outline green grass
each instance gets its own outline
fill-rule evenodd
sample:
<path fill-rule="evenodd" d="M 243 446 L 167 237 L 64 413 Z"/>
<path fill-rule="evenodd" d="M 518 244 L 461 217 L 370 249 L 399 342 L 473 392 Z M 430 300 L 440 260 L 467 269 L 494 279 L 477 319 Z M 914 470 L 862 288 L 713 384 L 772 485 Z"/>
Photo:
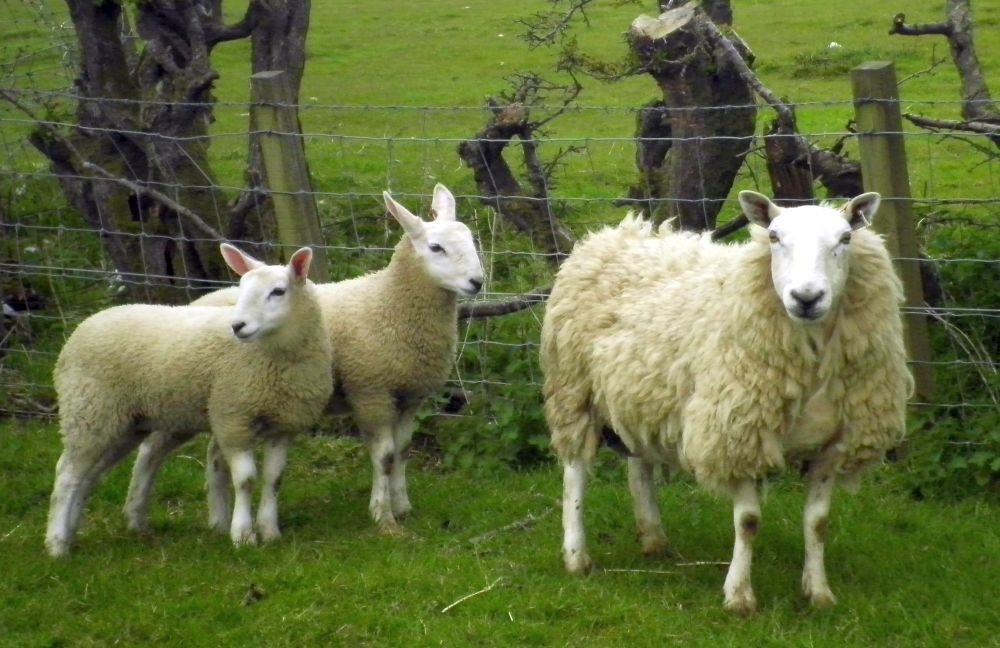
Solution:
<path fill-rule="evenodd" d="M 727 561 L 731 550 L 730 506 L 683 481 L 661 488 L 665 521 L 677 558 L 645 559 L 638 552 L 621 462 L 609 455 L 602 459 L 588 493 L 589 539 L 599 570 L 584 579 L 565 575 L 560 560 L 559 473 L 554 469 L 497 472 L 441 471 L 432 456 L 418 455 L 410 479 L 416 511 L 406 524 L 412 535 L 402 539 L 377 536 L 366 512 L 370 472 L 365 451 L 353 439 L 303 438 L 294 447 L 282 494 L 283 539 L 273 545 L 237 549 L 202 526 L 205 509 L 200 463 L 203 441 L 183 450 L 167 466 L 156 491 L 152 537 L 136 538 L 126 531 L 120 510 L 129 467 L 121 465 L 100 484 L 88 507 L 78 547 L 67 560 L 51 560 L 43 553 L 42 540 L 51 476 L 59 445 L 54 425 L 0 423 L 0 562 L 3 566 L 3 604 L 0 608 L 0 645 L 13 647 L 310 645 L 645 646 L 988 646 L 1000 628 L 997 505 L 971 501 L 951 505 L 913 501 L 880 483 L 897 466 L 879 473 L 855 496 L 837 493 L 827 565 L 840 604 L 832 610 L 812 611 L 797 595 L 802 555 L 799 518 L 804 494 L 797 480 L 777 481 L 768 491 L 753 573 L 761 611 L 748 619 L 730 616 L 720 606 L 724 566 L 689 563 Z M 506 528 L 532 515 L 535 523 Z M 491 585 L 492 589 L 455 603 Z"/>

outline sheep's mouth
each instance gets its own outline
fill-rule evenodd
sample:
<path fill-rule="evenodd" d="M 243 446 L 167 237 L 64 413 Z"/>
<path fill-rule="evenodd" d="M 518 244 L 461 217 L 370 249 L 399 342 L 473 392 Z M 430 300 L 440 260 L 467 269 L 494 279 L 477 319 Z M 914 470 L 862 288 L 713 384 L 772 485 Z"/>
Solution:
<path fill-rule="evenodd" d="M 248 342 L 254 339 L 259 334 L 259 329 L 249 332 L 242 331 L 238 332 L 234 332 L 234 336 L 241 342 Z"/>

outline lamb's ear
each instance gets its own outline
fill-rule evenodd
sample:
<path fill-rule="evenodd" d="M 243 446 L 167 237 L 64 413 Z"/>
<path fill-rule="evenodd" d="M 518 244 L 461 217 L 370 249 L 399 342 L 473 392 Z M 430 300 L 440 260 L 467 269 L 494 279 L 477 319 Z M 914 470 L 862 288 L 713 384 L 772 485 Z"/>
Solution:
<path fill-rule="evenodd" d="M 223 257 L 227 264 L 237 275 L 241 276 L 254 269 L 266 265 L 262 262 L 254 258 L 232 245 L 227 243 L 220 243 L 220 249 Z"/>
<path fill-rule="evenodd" d="M 765 228 L 769 227 L 772 220 L 780 214 L 780 208 L 773 203 L 765 196 L 759 193 L 753 191 L 745 190 L 738 193 L 738 199 L 742 209 L 750 222 Z"/>
<path fill-rule="evenodd" d="M 309 270 L 313 257 L 313 252 L 311 248 L 307 247 L 303 247 L 296 251 L 289 259 L 288 266 L 291 276 L 296 280 L 300 282 L 305 281 L 308 277 Z"/>
<path fill-rule="evenodd" d="M 437 220 L 447 221 L 456 219 L 456 204 L 455 199 L 451 192 L 443 185 L 439 183 L 434 187 L 431 209 L 431 215 Z"/>
<path fill-rule="evenodd" d="M 388 210 L 393 216 L 412 240 L 417 240 L 424 236 L 424 223 L 422 219 L 413 214 L 402 205 L 393 199 L 387 191 L 383 191 L 383 196 L 385 204 Z"/>
<path fill-rule="evenodd" d="M 872 223 L 875 214 L 880 205 L 881 199 L 880 193 L 872 192 L 868 192 L 855 197 L 851 200 L 843 207 L 842 212 L 845 218 L 848 222 L 852 230 L 856 230 L 868 226 Z"/>

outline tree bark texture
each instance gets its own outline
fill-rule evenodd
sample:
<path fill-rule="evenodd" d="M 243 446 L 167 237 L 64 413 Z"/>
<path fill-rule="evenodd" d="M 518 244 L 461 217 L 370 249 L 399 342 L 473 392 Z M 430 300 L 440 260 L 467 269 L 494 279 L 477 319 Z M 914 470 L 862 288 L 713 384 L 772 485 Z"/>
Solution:
<path fill-rule="evenodd" d="M 117 1 L 66 0 L 79 44 L 79 73 L 76 82 L 76 125 L 68 130 L 40 124 L 31 137 L 33 144 L 48 158 L 69 201 L 90 226 L 101 233 L 103 245 L 116 270 L 128 287 L 128 300 L 184 302 L 195 292 L 213 288 L 214 281 L 228 276 L 211 231 L 237 240 L 259 238 L 262 229 L 241 218 L 254 210 L 246 201 L 235 210 L 220 190 L 208 162 L 209 126 L 213 120 L 213 84 L 218 76 L 209 59 L 213 47 L 222 42 L 260 34 L 254 51 L 281 52 L 296 79 L 296 93 L 302 69 L 304 25 L 301 15 L 308 16 L 309 2 L 251 2 L 243 18 L 233 26 L 222 23 L 222 0 L 149 0 L 128 4 Z M 303 29 L 302 35 L 289 36 L 296 29 Z M 289 62 L 299 55 L 298 65 Z"/>
<path fill-rule="evenodd" d="M 633 198 L 646 201 L 652 206 L 651 215 L 658 222 L 675 217 L 678 228 L 699 231 L 714 229 L 715 222 L 753 140 L 756 114 L 752 89 L 726 52 L 708 35 L 712 29 L 718 30 L 707 14 L 693 2 L 665 11 L 658 17 L 639 16 L 632 24 L 628 38 L 633 55 L 658 84 L 663 94 L 662 105 L 651 106 L 639 115 L 637 134 L 641 147 L 637 155 L 643 185 L 633 190 Z"/>

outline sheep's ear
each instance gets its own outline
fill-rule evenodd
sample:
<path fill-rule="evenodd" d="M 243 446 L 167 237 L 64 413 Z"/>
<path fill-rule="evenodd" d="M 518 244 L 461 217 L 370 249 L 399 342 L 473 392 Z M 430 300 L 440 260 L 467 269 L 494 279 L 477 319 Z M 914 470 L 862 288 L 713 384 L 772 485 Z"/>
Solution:
<path fill-rule="evenodd" d="M 880 193 L 872 192 L 868 192 L 855 197 L 844 206 L 842 212 L 845 218 L 848 222 L 852 230 L 856 230 L 871 224 L 875 214 L 880 205 L 881 199 Z"/>
<path fill-rule="evenodd" d="M 424 236 L 424 223 L 422 219 L 413 214 L 402 205 L 393 199 L 387 191 L 383 191 L 383 196 L 387 209 L 393 216 L 412 240 L 417 240 Z"/>
<path fill-rule="evenodd" d="M 750 222 L 765 228 L 769 227 L 772 220 L 780 214 L 780 208 L 773 203 L 765 196 L 759 193 L 753 191 L 745 190 L 738 193 L 738 199 L 742 209 Z"/>
<path fill-rule="evenodd" d="M 294 279 L 298 281 L 305 281 L 308 277 L 309 268 L 313 258 L 313 252 L 311 248 L 307 247 L 303 247 L 296 251 L 289 260 L 288 265 L 291 274 Z"/>
<path fill-rule="evenodd" d="M 437 220 L 447 221 L 456 219 L 456 204 L 455 199 L 451 192 L 443 185 L 439 183 L 434 187 L 431 209 L 431 215 Z"/>
<path fill-rule="evenodd" d="M 254 269 L 266 264 L 254 258 L 232 245 L 227 243 L 220 243 L 220 249 L 223 257 L 227 264 L 237 275 L 241 276 Z"/>

